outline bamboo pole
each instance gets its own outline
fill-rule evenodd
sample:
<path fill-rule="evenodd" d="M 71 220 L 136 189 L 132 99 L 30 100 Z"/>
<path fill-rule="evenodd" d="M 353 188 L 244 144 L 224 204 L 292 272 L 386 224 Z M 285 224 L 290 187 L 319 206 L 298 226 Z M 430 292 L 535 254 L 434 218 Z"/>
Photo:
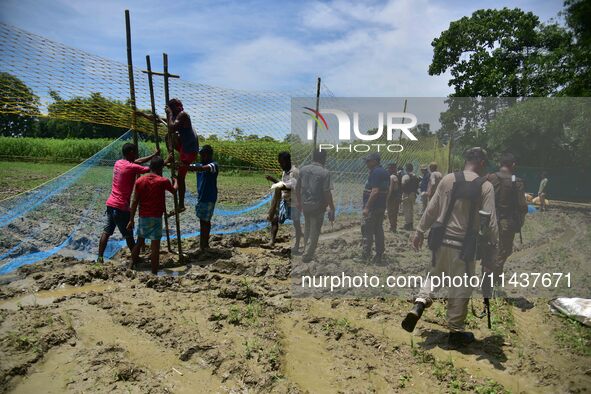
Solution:
<path fill-rule="evenodd" d="M 178 190 L 173 195 L 174 208 L 176 225 L 177 241 L 179 258 L 179 262 L 183 262 L 182 248 L 180 224 L 178 208 Z M 165 101 L 167 106 L 170 99 L 169 94 L 169 78 L 171 76 L 168 72 L 168 55 L 163 52 L 163 69 L 164 85 Z M 172 146 L 172 136 L 169 129 L 167 135 L 167 144 L 168 152 L 171 153 L 171 174 L 173 178 L 176 177 L 175 156 L 174 146 Z M 177 77 L 176 75 L 171 77 Z"/>
<path fill-rule="evenodd" d="M 151 69 L 151 62 L 150 57 L 148 54 L 146 57 L 146 63 L 148 79 L 150 96 L 152 116 L 153 116 L 153 129 L 156 146 L 157 150 L 160 150 L 159 142 L 158 127 L 158 120 L 156 112 L 154 91 L 153 84 L 153 73 Z M 166 201 L 164 209 L 165 213 L 164 217 L 166 234 L 167 246 L 169 252 L 173 252 L 171 245 L 168 218 L 166 207 Z"/>
<path fill-rule="evenodd" d="M 127 57 L 128 72 L 130 95 L 130 103 L 132 108 L 131 121 L 131 128 L 133 137 L 133 141 L 134 145 L 138 146 L 138 139 L 136 127 L 137 127 L 136 109 L 136 105 L 135 90 L 132 57 L 131 29 L 130 22 L 130 15 L 129 10 L 125 10 L 126 35 Z"/>
<path fill-rule="evenodd" d="M 405 99 L 404 102 L 403 113 L 406 113 L 407 107 L 407 99 Z M 399 142 L 401 141 L 403 132 L 400 130 Z M 404 125 L 405 119 L 403 116 L 401 124 L 402 122 Z"/>
<path fill-rule="evenodd" d="M 447 172 L 450 173 L 453 171 L 452 158 L 452 151 L 454 134 L 453 132 L 453 128 L 451 128 L 449 132 L 448 151 L 448 161 Z"/>
<path fill-rule="evenodd" d="M 321 87 L 321 79 L 319 76 L 317 79 L 316 104 L 315 108 L 317 113 L 318 113 L 319 109 L 320 91 Z M 314 122 L 314 129 L 313 142 L 314 146 L 313 151 L 315 152 L 317 148 L 317 140 L 318 122 Z"/>

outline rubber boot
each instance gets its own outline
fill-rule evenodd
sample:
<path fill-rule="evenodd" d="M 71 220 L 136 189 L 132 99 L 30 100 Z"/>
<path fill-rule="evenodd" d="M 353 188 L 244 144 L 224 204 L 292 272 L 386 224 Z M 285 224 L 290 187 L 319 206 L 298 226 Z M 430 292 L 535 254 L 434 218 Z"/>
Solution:
<path fill-rule="evenodd" d="M 407 331 L 412 333 L 418 321 L 421 317 L 425 308 L 425 304 L 421 302 L 415 302 L 413 308 L 409 311 L 407 315 L 401 324 L 403 329 Z"/>

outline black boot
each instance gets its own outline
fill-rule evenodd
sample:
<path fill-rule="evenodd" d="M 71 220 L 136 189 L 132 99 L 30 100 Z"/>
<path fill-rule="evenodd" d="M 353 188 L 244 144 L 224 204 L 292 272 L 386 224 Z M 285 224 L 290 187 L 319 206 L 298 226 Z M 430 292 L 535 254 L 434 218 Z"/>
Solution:
<path fill-rule="evenodd" d="M 472 332 L 450 332 L 448 339 L 448 344 L 453 347 L 462 347 L 466 346 L 475 341 L 475 338 Z"/>
<path fill-rule="evenodd" d="M 420 319 L 425 308 L 425 304 L 421 302 L 415 302 L 414 306 L 402 322 L 402 328 L 407 331 L 412 333 L 419 319 Z"/>
<path fill-rule="evenodd" d="M 384 266 L 385 264 L 384 257 L 383 259 L 383 254 L 376 254 L 373 258 L 371 263 L 377 266 Z"/>

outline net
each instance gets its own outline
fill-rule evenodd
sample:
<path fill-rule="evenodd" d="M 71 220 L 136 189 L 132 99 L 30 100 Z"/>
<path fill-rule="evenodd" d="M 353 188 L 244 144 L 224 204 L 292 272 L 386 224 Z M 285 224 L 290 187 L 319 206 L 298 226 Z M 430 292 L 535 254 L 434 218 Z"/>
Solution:
<path fill-rule="evenodd" d="M 125 65 L 75 49 L 5 24 L 0 24 L 0 114 L 4 135 L 8 129 L 17 137 L 21 120 L 42 118 L 72 121 L 128 129 L 133 122 L 129 102 L 128 69 Z M 37 188 L 0 202 L 0 275 L 24 265 L 34 263 L 54 255 L 91 259 L 95 256 L 104 223 L 105 201 L 110 191 L 113 163 L 121 157 L 121 146 L 132 138 L 129 130 L 74 168 Z M 200 138 L 200 143 L 213 145 L 216 160 L 227 166 L 278 173 L 277 152 L 292 149 L 297 165 L 308 163 L 311 150 L 309 145 L 291 142 L 291 101 L 294 96 L 315 100 L 316 88 L 312 83 L 309 90 L 285 93 L 268 91 L 254 92 L 216 87 L 172 78 L 170 82 L 171 97 L 180 97 Z M 223 234 L 254 231 L 267 227 L 266 215 L 270 199 L 268 185 L 252 188 L 248 180 L 239 178 L 220 186 L 220 196 L 213 219 L 212 234 Z M 428 137 L 395 159 L 398 163 L 413 161 L 416 166 L 436 159 L 445 169 L 446 149 L 433 137 Z M 337 153 L 330 170 L 350 176 L 340 184 L 358 185 L 368 171 L 344 153 Z M 150 99 L 146 75 L 139 68 L 134 70 L 137 108 L 149 113 Z M 139 117 L 135 126 L 140 135 L 140 154 L 149 154 L 153 148 L 151 122 Z M 359 194 L 341 189 L 336 193 L 337 213 L 354 212 L 357 208 Z M 193 210 L 189 208 L 180 218 L 182 237 L 195 237 L 199 232 L 198 221 Z M 117 231 L 109 242 L 105 257 L 111 257 L 126 244 Z M 154 77 L 157 107 L 164 107 L 162 78 Z M 321 105 L 329 104 L 334 95 L 326 86 L 321 85 Z M 195 206 L 196 192 L 189 181 L 185 206 Z M 172 240 L 177 236 L 172 220 L 170 227 Z M 172 199 L 169 195 L 167 206 L 172 208 Z M 163 135 L 166 131 L 161 127 L 158 134 Z"/>

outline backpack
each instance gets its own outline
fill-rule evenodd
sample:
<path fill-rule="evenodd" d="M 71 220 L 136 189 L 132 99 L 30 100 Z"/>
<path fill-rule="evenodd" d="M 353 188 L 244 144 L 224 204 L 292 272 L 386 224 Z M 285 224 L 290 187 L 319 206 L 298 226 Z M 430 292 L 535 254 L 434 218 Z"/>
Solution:
<path fill-rule="evenodd" d="M 416 193 L 419 186 L 420 180 L 415 174 L 413 174 L 409 175 L 409 179 L 410 178 L 406 183 L 402 185 L 402 192 L 406 194 L 412 193 L 414 192 Z"/>
<path fill-rule="evenodd" d="M 515 175 L 507 176 L 498 172 L 489 177 L 494 188 L 495 194 L 495 205 L 498 219 L 511 219 L 513 229 L 518 232 L 521 228 L 523 224 L 520 216 L 518 212 L 518 196 L 517 179 Z"/>
<path fill-rule="evenodd" d="M 460 259 L 467 263 L 472 261 L 476 258 L 477 231 L 474 230 L 474 222 L 476 214 L 478 210 L 478 203 L 480 200 L 482 185 L 487 179 L 486 177 L 478 177 L 472 181 L 466 181 L 463 171 L 454 172 L 455 181 L 451 191 L 451 198 L 445 214 L 443 223 L 437 222 L 432 226 L 428 236 L 428 246 L 432 251 L 432 264 L 435 265 L 435 253 L 443 243 L 446 228 L 455 204 L 456 200 L 460 199 L 469 200 L 470 204 L 468 227 L 464 238 L 462 241 L 462 249 L 460 255 Z"/>

